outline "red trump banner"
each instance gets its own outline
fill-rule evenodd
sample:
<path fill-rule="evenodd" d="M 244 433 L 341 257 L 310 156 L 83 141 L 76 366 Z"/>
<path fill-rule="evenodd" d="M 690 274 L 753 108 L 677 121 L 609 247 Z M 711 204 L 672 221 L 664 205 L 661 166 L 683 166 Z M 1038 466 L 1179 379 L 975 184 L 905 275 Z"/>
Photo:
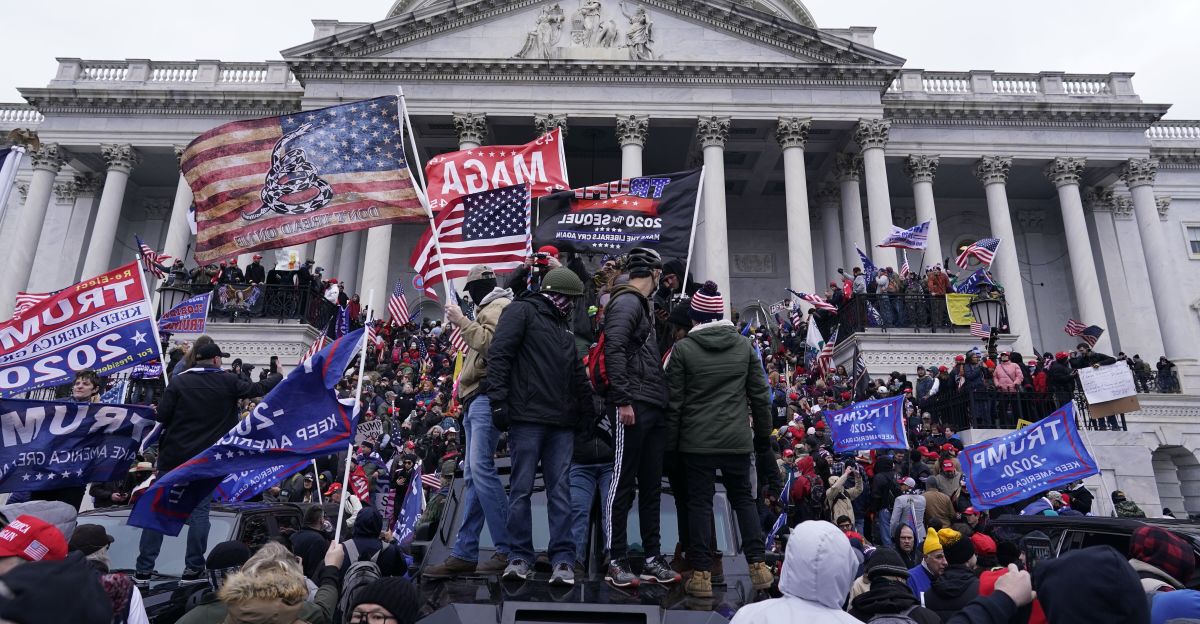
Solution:
<path fill-rule="evenodd" d="M 440 211 L 467 195 L 500 188 L 529 183 L 533 199 L 569 188 L 560 128 L 555 130 L 525 145 L 505 146 L 486 146 L 442 154 L 429 160 L 425 167 L 428 197 L 432 211 Z"/>

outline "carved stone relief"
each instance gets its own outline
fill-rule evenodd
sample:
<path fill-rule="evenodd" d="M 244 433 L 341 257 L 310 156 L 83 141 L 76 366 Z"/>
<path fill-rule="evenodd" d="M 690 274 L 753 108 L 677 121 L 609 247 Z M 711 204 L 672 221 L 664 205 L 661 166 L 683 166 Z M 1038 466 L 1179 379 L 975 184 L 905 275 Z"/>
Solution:
<path fill-rule="evenodd" d="M 570 13 L 559 3 L 550 4 L 541 9 L 520 51 L 515 54 L 515 58 L 534 59 L 581 59 L 604 60 L 654 60 L 654 23 L 644 6 L 629 7 L 623 0 L 617 1 L 618 9 L 625 22 L 624 34 L 619 30 L 617 17 L 599 0 L 580 0 L 578 8 Z"/>

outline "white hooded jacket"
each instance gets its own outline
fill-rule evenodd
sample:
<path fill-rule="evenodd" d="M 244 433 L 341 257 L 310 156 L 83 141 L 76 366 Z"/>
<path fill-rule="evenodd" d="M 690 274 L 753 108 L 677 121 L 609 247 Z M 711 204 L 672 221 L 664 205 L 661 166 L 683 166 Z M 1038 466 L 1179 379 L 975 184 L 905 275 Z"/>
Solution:
<path fill-rule="evenodd" d="M 852 547 L 844 533 L 831 523 L 820 521 L 807 521 L 795 526 L 789 537 L 779 587 L 783 597 L 747 605 L 738 610 L 730 624 L 779 624 L 799 622 L 861 624 L 858 620 L 841 609 L 842 604 L 857 573 L 858 562 L 852 553 Z"/>

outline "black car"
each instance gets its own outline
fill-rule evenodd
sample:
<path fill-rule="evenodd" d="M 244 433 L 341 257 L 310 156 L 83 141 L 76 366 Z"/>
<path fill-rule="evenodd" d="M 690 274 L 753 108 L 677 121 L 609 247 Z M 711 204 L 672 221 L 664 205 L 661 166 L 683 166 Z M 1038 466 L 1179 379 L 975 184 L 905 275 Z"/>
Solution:
<path fill-rule="evenodd" d="M 247 545 L 252 551 L 271 540 L 298 530 L 301 526 L 305 510 L 309 505 L 282 503 L 213 503 L 210 512 L 209 550 L 224 541 L 238 540 Z M 155 624 L 172 624 L 184 614 L 192 596 L 207 589 L 207 583 L 181 583 L 187 535 L 191 527 L 185 527 L 178 537 L 165 536 L 155 566 L 156 573 L 150 583 L 141 589 L 149 620 Z M 110 569 L 133 574 L 138 553 L 141 529 L 127 525 L 132 506 L 119 506 L 84 512 L 79 515 L 78 524 L 100 524 L 114 540 L 109 549 Z"/>
<path fill-rule="evenodd" d="M 1108 545 L 1123 553 L 1128 553 L 1132 534 L 1140 526 L 1155 526 L 1168 530 L 1189 542 L 1198 566 L 1200 568 L 1200 524 L 1187 520 L 1148 518 L 1131 518 L 1063 516 L 1031 516 L 1005 515 L 990 521 L 991 532 L 995 538 L 1015 542 L 1035 531 L 1044 534 L 1049 540 L 1046 557 L 1057 557 L 1069 551 L 1099 545 Z M 1189 584 L 1192 588 L 1200 589 L 1200 578 L 1193 578 Z"/>
<path fill-rule="evenodd" d="M 501 581 L 495 576 L 471 576 L 448 580 L 419 579 L 424 624 L 511 622 L 577 622 L 714 623 L 728 621 L 740 606 L 768 596 L 753 589 L 741 544 L 736 519 L 731 512 L 723 487 L 718 482 L 714 499 L 714 517 L 718 547 L 723 554 L 724 585 L 714 583 L 712 599 L 696 599 L 685 594 L 682 583 L 665 586 L 644 583 L 638 588 L 615 588 L 604 581 L 603 534 L 599 522 L 598 500 L 594 502 L 586 538 L 588 546 L 584 574 L 577 574 L 573 587 L 549 586 L 550 566 L 543 555 L 550 536 L 545 494 L 540 480 L 532 496 L 533 542 L 539 554 L 534 577 L 527 581 Z M 457 477 L 449 488 L 438 524 L 418 528 L 414 551 L 420 565 L 440 563 L 451 553 L 463 511 L 463 480 Z M 661 541 L 665 550 L 672 551 L 678 539 L 675 501 L 669 490 L 664 488 L 661 507 Z M 630 513 L 628 539 L 635 573 L 641 571 L 640 534 L 636 503 Z M 494 545 L 485 523 L 480 539 L 480 561 L 494 555 Z M 507 483 L 507 460 L 497 460 L 503 482 Z"/>

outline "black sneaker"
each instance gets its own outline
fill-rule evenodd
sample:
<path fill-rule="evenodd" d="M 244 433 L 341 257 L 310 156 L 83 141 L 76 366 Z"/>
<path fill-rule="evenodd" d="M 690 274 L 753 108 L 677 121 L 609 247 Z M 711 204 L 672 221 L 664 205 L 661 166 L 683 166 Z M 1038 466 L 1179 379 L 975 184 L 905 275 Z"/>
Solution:
<path fill-rule="evenodd" d="M 152 580 L 153 572 L 136 572 L 133 576 L 134 583 L 140 585 L 146 585 Z"/>
<path fill-rule="evenodd" d="M 181 576 L 181 583 L 188 584 L 202 582 L 208 582 L 204 574 L 204 570 L 185 569 Z"/>
<path fill-rule="evenodd" d="M 643 568 L 643 572 L 640 576 L 640 580 L 662 584 L 669 584 L 678 582 L 683 578 L 680 574 L 669 567 L 662 558 L 658 556 L 646 558 Z"/>
<path fill-rule="evenodd" d="M 629 570 L 627 562 L 621 561 L 611 561 L 608 566 L 605 580 L 617 587 L 637 587 L 640 582 L 639 578 Z"/>

